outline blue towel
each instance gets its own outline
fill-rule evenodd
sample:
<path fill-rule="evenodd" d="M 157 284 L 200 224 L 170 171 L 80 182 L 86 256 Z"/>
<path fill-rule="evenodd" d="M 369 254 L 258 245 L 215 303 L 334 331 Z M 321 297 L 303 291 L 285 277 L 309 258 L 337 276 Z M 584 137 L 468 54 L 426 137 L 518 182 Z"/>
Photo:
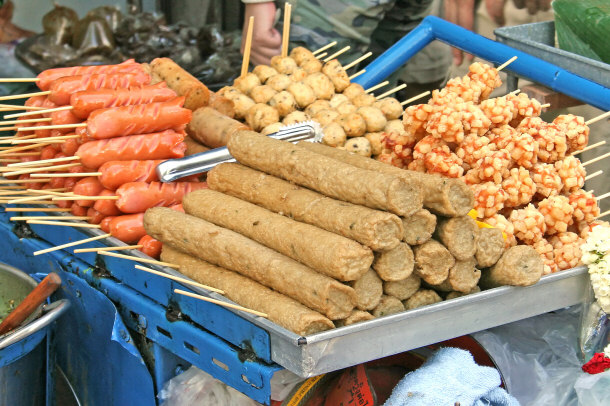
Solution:
<path fill-rule="evenodd" d="M 453 406 L 457 402 L 462 406 L 519 406 L 519 402 L 500 387 L 501 381 L 498 371 L 494 368 L 477 365 L 469 352 L 455 348 L 441 348 L 417 370 L 409 373 L 398 383 L 384 406 Z"/>

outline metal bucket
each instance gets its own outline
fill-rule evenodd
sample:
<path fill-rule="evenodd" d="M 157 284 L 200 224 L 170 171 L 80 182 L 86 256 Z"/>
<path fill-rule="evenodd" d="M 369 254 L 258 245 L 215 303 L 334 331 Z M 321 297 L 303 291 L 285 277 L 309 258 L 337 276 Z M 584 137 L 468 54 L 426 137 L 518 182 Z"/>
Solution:
<path fill-rule="evenodd" d="M 59 300 L 47 306 L 38 308 L 20 327 L 0 337 L 0 406 L 44 405 L 46 400 L 47 358 L 45 338 L 47 331 L 46 327 L 60 316 L 68 307 L 70 303 L 66 300 Z M 21 302 L 26 295 L 37 286 L 37 282 L 25 273 L 13 267 L 0 262 L 0 313 L 3 317 Z"/>

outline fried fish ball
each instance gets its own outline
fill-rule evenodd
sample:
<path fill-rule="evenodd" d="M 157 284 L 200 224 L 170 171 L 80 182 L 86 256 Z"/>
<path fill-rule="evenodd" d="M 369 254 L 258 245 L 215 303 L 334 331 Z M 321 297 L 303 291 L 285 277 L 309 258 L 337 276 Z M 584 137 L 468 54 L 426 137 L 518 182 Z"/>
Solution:
<path fill-rule="evenodd" d="M 344 146 L 347 138 L 345 132 L 340 124 L 332 122 L 323 127 L 323 134 L 322 143 L 334 147 Z"/>
<path fill-rule="evenodd" d="M 270 66 L 275 69 L 278 73 L 289 75 L 297 68 L 297 64 L 292 57 L 284 57 L 277 55 L 271 58 Z"/>
<path fill-rule="evenodd" d="M 344 146 L 347 151 L 355 153 L 369 158 L 372 154 L 370 141 L 364 137 L 355 137 L 350 139 L 346 142 Z"/>
<path fill-rule="evenodd" d="M 313 117 L 319 112 L 323 110 L 331 110 L 332 108 L 329 101 L 327 100 L 317 100 L 306 107 L 305 111 L 309 116 Z"/>
<path fill-rule="evenodd" d="M 356 113 L 356 112 L 358 108 L 349 101 L 345 102 L 338 105 L 335 110 L 341 115 Z"/>
<path fill-rule="evenodd" d="M 234 86 L 242 92 L 242 93 L 247 94 L 255 87 L 261 85 L 261 82 L 257 75 L 251 72 L 243 76 L 237 78 L 234 82 Z"/>
<path fill-rule="evenodd" d="M 395 120 L 388 120 L 383 130 L 385 132 L 393 132 L 399 134 L 401 134 L 405 132 L 404 126 L 401 120 L 397 119 L 393 119 Z"/>
<path fill-rule="evenodd" d="M 278 111 L 274 108 L 265 104 L 257 103 L 252 106 L 247 112 L 246 117 L 246 121 L 251 128 L 255 131 L 260 131 L 269 125 L 273 123 L 279 122 L 280 117 Z"/>
<path fill-rule="evenodd" d="M 362 116 L 366 124 L 366 132 L 374 132 L 381 131 L 386 127 L 387 121 L 381 110 L 375 107 L 371 106 L 365 106 L 358 108 L 357 113 Z"/>
<path fill-rule="evenodd" d="M 420 289 L 408 299 L 403 302 L 405 309 L 408 310 L 429 305 L 443 301 L 442 299 L 435 291 L 427 289 Z"/>
<path fill-rule="evenodd" d="M 227 98 L 233 101 L 234 105 L 235 113 L 235 118 L 240 119 L 245 118 L 250 108 L 255 105 L 255 102 L 249 97 L 244 94 L 240 94 L 234 93 L 236 94 L 229 94 Z"/>
<path fill-rule="evenodd" d="M 281 91 L 271 98 L 269 105 L 277 110 L 280 115 L 280 117 L 284 117 L 292 112 L 296 110 L 297 105 L 294 96 L 290 92 L 286 91 Z"/>
<path fill-rule="evenodd" d="M 324 73 L 320 72 L 316 72 L 311 74 L 304 79 L 304 82 L 312 88 L 318 99 L 330 100 L 335 92 L 334 86 L 331 80 Z"/>
<path fill-rule="evenodd" d="M 372 155 L 380 155 L 383 150 L 383 146 L 382 139 L 384 135 L 380 132 L 374 132 L 370 133 L 365 133 L 365 138 L 370 142 Z"/>
<path fill-rule="evenodd" d="M 387 120 L 393 120 L 398 119 L 402 116 L 403 112 L 403 108 L 399 101 L 394 98 L 387 97 L 382 99 L 375 102 L 374 106 L 379 108 L 385 116 Z"/>
<path fill-rule="evenodd" d="M 318 112 L 318 113 L 313 116 L 313 120 L 314 120 L 320 124 L 320 125 L 325 126 L 332 122 L 339 117 L 339 115 L 336 111 L 328 109 L 329 110 L 323 110 Z"/>
<path fill-rule="evenodd" d="M 290 57 L 298 64 L 296 65 L 300 65 L 306 60 L 314 58 L 315 60 L 315 57 L 311 51 L 304 47 L 300 46 L 293 48 L 290 53 Z"/>
<path fill-rule="evenodd" d="M 283 123 L 278 122 L 267 125 L 266 127 L 262 128 L 264 129 L 260 132 L 263 135 L 267 135 L 272 134 L 277 132 L 283 127 Z"/>
<path fill-rule="evenodd" d="M 364 88 L 360 85 L 356 83 L 352 83 L 341 93 L 343 94 L 351 100 L 352 99 L 359 95 L 364 93 Z"/>
<path fill-rule="evenodd" d="M 312 103 L 316 101 L 316 97 L 313 89 L 309 86 L 302 82 L 293 82 L 288 86 L 287 90 L 293 95 L 296 102 L 301 109 L 304 109 Z"/>
<path fill-rule="evenodd" d="M 268 103 L 271 98 L 275 96 L 278 92 L 270 86 L 266 85 L 261 85 L 253 88 L 250 92 L 250 97 L 257 103 L 264 103 L 264 104 Z"/>
<path fill-rule="evenodd" d="M 279 92 L 287 89 L 293 82 L 287 75 L 283 74 L 279 74 L 272 76 L 267 79 L 266 84 L 274 89 Z"/>
<path fill-rule="evenodd" d="M 332 108 L 336 108 L 341 104 L 345 102 L 350 102 L 348 98 L 343 94 L 339 93 L 335 93 L 330 100 L 330 103 Z"/>
<path fill-rule="evenodd" d="M 342 126 L 345 132 L 348 137 L 359 137 L 365 134 L 366 130 L 366 123 L 364 119 L 361 115 L 356 113 L 351 113 L 353 114 L 341 115 L 335 120 Z"/>
<path fill-rule="evenodd" d="M 299 66 L 308 74 L 311 74 L 319 72 L 321 72 L 323 65 L 321 61 L 314 57 L 306 60 Z"/>
<path fill-rule="evenodd" d="M 301 68 L 295 68 L 293 72 L 293 73 L 289 75 L 289 77 L 292 81 L 297 82 L 302 81 L 307 77 L 307 73 Z"/>
<path fill-rule="evenodd" d="M 272 76 L 277 75 L 278 73 L 275 69 L 267 65 L 258 65 L 253 69 L 252 73 L 253 73 L 258 76 L 259 80 L 263 84 Z"/>
<path fill-rule="evenodd" d="M 351 99 L 352 103 L 356 106 L 358 107 L 367 106 L 373 106 L 373 105 L 376 101 L 376 97 L 370 94 L 363 93 Z"/>
<path fill-rule="evenodd" d="M 341 64 L 337 59 L 333 59 L 325 64 L 323 67 L 322 72 L 328 76 L 331 80 L 335 88 L 335 92 L 341 92 L 350 85 L 349 77 Z"/>
<path fill-rule="evenodd" d="M 225 86 L 219 90 L 216 94 L 216 95 L 230 99 L 230 95 L 240 94 L 241 92 L 240 90 L 233 86 Z"/>
<path fill-rule="evenodd" d="M 282 122 L 284 125 L 288 125 L 306 121 L 311 119 L 310 118 L 306 113 L 297 110 L 285 116 Z"/>

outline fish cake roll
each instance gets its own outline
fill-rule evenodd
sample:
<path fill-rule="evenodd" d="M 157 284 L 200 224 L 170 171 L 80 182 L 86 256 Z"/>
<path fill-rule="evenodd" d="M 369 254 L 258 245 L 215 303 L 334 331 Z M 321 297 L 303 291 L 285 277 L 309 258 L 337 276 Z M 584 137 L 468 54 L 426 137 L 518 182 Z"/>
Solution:
<path fill-rule="evenodd" d="M 203 107 L 194 111 L 191 121 L 186 128 L 186 132 L 192 139 L 212 148 L 225 146 L 227 141 L 238 131 L 250 128 L 248 126 L 221 113 L 210 107 Z"/>
<path fill-rule="evenodd" d="M 475 256 L 479 268 L 486 268 L 492 266 L 498 261 L 505 249 L 505 242 L 501 230 L 497 228 L 479 228 L 479 237 L 477 241 L 477 250 Z"/>
<path fill-rule="evenodd" d="M 378 306 L 373 309 L 372 314 L 375 317 L 381 317 L 401 312 L 405 310 L 404 306 L 400 300 L 392 296 L 383 295 Z"/>
<path fill-rule="evenodd" d="M 475 255 L 477 248 L 477 242 L 479 234 L 479 228 L 474 219 L 467 215 L 465 216 L 455 217 L 448 219 L 444 219 L 440 220 L 437 226 L 436 234 L 438 238 L 449 250 L 454 257 L 458 260 L 467 260 Z"/>
<path fill-rule="evenodd" d="M 333 278 L 343 281 L 357 280 L 368 271 L 373 261 L 373 254 L 371 250 L 354 241 L 311 225 L 299 222 L 248 202 L 213 190 L 202 190 L 203 193 L 192 192 L 185 196 L 182 203 L 186 213 L 203 219 L 224 228 L 232 230 L 279 252 Z"/>
<path fill-rule="evenodd" d="M 398 281 L 407 278 L 413 272 L 414 264 L 414 254 L 408 244 L 400 243 L 396 248 L 383 252 L 376 252 L 373 267 L 383 281 Z"/>
<path fill-rule="evenodd" d="M 223 114 L 231 118 L 235 118 L 235 103 L 231 100 L 212 92 L 210 93 L 209 106 Z"/>
<path fill-rule="evenodd" d="M 334 322 L 335 327 L 341 327 L 350 325 L 361 322 L 370 320 L 374 318 L 374 316 L 368 312 L 360 310 L 354 310 L 350 316 L 345 319 L 337 320 Z"/>
<path fill-rule="evenodd" d="M 475 293 L 481 292 L 481 290 L 479 286 L 475 286 L 471 291 L 466 293 L 454 291 L 450 292 L 445 296 L 445 300 L 448 300 L 464 296 Z"/>
<path fill-rule="evenodd" d="M 295 300 L 266 287 L 258 282 L 234 272 L 214 265 L 181 252 L 167 245 L 163 245 L 161 256 L 161 260 L 170 263 L 179 265 L 181 273 L 195 281 L 224 291 L 227 298 L 244 307 L 265 313 L 271 321 L 299 335 L 306 336 L 333 328 L 332 322 L 321 314 L 310 309 Z M 352 312 L 347 318 L 354 317 Z"/>
<path fill-rule="evenodd" d="M 403 302 L 405 309 L 409 310 L 437 303 L 442 301 L 442 299 L 435 291 L 427 289 L 421 289 L 413 295 L 408 299 Z"/>
<path fill-rule="evenodd" d="M 427 283 L 433 285 L 438 285 L 445 281 L 449 275 L 449 271 L 455 263 L 455 259 L 447 249 L 442 244 L 437 241 L 432 239 L 421 245 L 413 247 L 415 262 L 414 272 L 419 276 Z"/>
<path fill-rule="evenodd" d="M 397 177 L 361 169 L 310 151 L 285 141 L 278 140 L 248 131 L 244 131 L 232 136 L 228 145 L 229 152 L 237 161 L 251 167 L 317 191 L 331 197 L 376 209 L 386 210 L 398 215 L 409 215 L 421 208 L 421 191 L 418 184 L 411 184 Z M 359 185 L 358 189 L 353 187 Z"/>
<path fill-rule="evenodd" d="M 219 227 L 202 219 L 162 207 L 148 209 L 144 215 L 144 226 L 147 234 L 167 245 L 221 267 L 237 272 L 298 301 L 304 305 L 323 314 L 331 320 L 349 317 L 354 306 L 355 292 L 349 287 L 252 240 L 235 232 Z"/>
<path fill-rule="evenodd" d="M 215 167 L 208 173 L 207 182 L 210 188 L 245 200 L 304 223 L 310 224 L 354 240 L 375 250 L 388 250 L 398 245 L 402 230 L 402 223 L 398 217 L 390 213 L 371 209 L 330 198 L 305 188 L 300 187 L 278 178 L 235 163 L 224 163 Z"/>
<path fill-rule="evenodd" d="M 387 295 L 395 297 L 402 301 L 407 299 L 417 292 L 420 288 L 421 284 L 421 278 L 414 273 L 408 277 L 402 280 L 398 281 L 383 281 L 383 292 Z"/>
<path fill-rule="evenodd" d="M 156 58 L 150 62 L 150 68 L 154 77 L 166 82 L 168 86 L 180 96 L 185 96 L 184 108 L 194 111 L 201 107 L 208 105 L 210 96 L 210 91 L 206 86 L 190 74 L 169 58 Z"/>
<path fill-rule="evenodd" d="M 477 286 L 481 276 L 481 271 L 476 268 L 476 261 L 473 257 L 464 261 L 456 260 L 455 265 L 450 269 L 448 278 L 444 282 L 439 285 L 433 286 L 434 289 L 445 292 L 456 291 L 464 293 L 468 293 Z"/>
<path fill-rule="evenodd" d="M 420 245 L 430 240 L 435 230 L 437 220 L 436 216 L 425 209 L 422 209 L 408 217 L 402 218 L 404 232 L 403 236 L 403 240 L 410 245 Z"/>
<path fill-rule="evenodd" d="M 544 265 L 539 253 L 531 247 L 524 245 L 518 245 L 512 247 L 505 251 L 495 265 L 488 269 L 483 271 L 481 277 L 480 286 L 486 289 L 505 285 L 520 286 L 529 286 L 537 283 L 540 279 L 543 273 Z"/>
<path fill-rule="evenodd" d="M 382 295 L 382 281 L 374 270 L 370 269 L 360 279 L 348 283 L 348 285 L 355 290 L 356 298 L 356 307 L 361 310 L 372 310 L 378 305 Z"/>
<path fill-rule="evenodd" d="M 185 152 L 185 156 L 188 156 L 203 152 L 210 150 L 210 148 L 200 143 L 196 140 L 189 136 L 185 136 L 184 141 L 187 147 L 186 151 Z"/>

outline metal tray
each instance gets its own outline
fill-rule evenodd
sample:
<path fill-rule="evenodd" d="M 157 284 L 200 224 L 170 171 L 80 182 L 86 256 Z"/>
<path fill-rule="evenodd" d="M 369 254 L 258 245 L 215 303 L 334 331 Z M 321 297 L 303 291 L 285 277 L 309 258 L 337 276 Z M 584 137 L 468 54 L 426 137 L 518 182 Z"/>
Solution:
<path fill-rule="evenodd" d="M 589 79 L 606 87 L 610 87 L 610 65 L 605 63 L 570 52 L 555 47 L 555 26 L 553 21 L 534 23 L 508 27 L 502 27 L 494 30 L 497 40 L 500 42 L 538 57 L 546 61 L 554 64 L 580 76 Z"/>

